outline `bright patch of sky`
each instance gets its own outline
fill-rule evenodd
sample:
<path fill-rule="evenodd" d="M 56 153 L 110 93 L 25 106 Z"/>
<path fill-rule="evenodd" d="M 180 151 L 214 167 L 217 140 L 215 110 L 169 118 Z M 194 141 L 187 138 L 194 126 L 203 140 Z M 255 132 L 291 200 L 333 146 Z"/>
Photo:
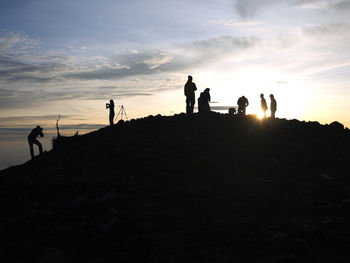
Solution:
<path fill-rule="evenodd" d="M 133 0 L 127 1 L 105 0 L 46 1 L 42 0 L 2 0 L 0 4 L 0 128 L 16 129 L 18 137 L 25 137 L 32 126 L 39 124 L 53 132 L 57 114 L 67 116 L 61 120 L 61 125 L 69 127 L 68 131 L 92 129 L 108 123 L 108 113 L 103 106 L 109 99 L 114 98 L 117 106 L 123 103 L 130 118 L 160 113 L 168 115 L 185 111 L 183 87 L 188 75 L 192 75 L 199 89 L 198 93 L 209 86 L 216 108 L 235 105 L 239 96 L 245 95 L 250 101 L 247 113 L 258 113 L 260 109 L 259 93 L 275 94 L 278 104 L 277 116 L 283 118 L 297 118 L 303 120 L 314 120 L 327 123 L 337 120 L 349 127 L 350 121 L 346 113 L 349 112 L 350 56 L 350 0 L 220 0 L 216 1 L 202 0 L 193 1 L 175 0 Z M 5 137 L 0 130 L 0 141 Z"/>

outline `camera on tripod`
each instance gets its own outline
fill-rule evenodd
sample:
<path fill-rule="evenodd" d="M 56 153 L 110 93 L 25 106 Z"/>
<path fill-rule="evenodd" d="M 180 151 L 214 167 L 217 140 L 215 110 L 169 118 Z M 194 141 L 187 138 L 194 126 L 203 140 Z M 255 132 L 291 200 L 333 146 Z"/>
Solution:
<path fill-rule="evenodd" d="M 110 103 L 106 103 L 106 108 L 107 110 L 110 106 Z"/>

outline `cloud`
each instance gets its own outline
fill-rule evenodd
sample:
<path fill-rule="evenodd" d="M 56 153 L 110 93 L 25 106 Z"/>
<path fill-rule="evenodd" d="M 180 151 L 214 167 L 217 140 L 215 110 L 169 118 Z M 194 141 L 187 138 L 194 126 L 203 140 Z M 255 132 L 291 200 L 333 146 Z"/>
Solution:
<path fill-rule="evenodd" d="M 242 38 L 230 36 L 221 36 L 221 37 L 206 39 L 193 42 L 193 45 L 194 49 L 199 51 L 200 52 L 209 52 L 210 55 L 224 54 L 231 53 L 243 50 L 248 48 L 255 44 L 258 40 L 258 39 L 251 37 L 252 38 L 244 37 L 240 37 Z"/>
<path fill-rule="evenodd" d="M 139 75 L 148 75 L 156 72 L 152 69 L 145 63 L 140 62 L 136 62 L 125 68 L 117 68 L 105 67 L 100 69 L 94 70 L 84 71 L 72 73 L 67 73 L 63 75 L 64 78 L 68 78 L 84 80 L 92 80 L 99 79 L 103 80 L 124 78 L 125 77 Z"/>
<path fill-rule="evenodd" d="M 40 42 L 36 39 L 30 38 L 22 34 L 13 32 L 9 32 L 11 33 L 6 33 L 2 35 L 0 35 L 0 51 L 2 52 L 10 49 L 15 48 L 17 53 L 30 49 L 37 46 Z"/>
<path fill-rule="evenodd" d="M 350 8 L 350 1 L 348 0 L 333 0 L 329 1 L 313 0 L 300 0 L 295 3 L 300 7 L 307 9 L 311 9 L 323 11 L 335 10 L 338 11 L 348 11 Z"/>
<path fill-rule="evenodd" d="M 22 116 L 4 117 L 0 117 L 0 123 L 9 122 L 26 122 L 26 121 L 35 119 L 36 120 L 56 120 L 58 117 L 58 115 L 54 115 L 50 114 L 52 115 L 40 115 Z M 60 115 L 60 119 L 75 119 L 76 116 L 80 116 L 78 115 Z"/>
<path fill-rule="evenodd" d="M 110 89 L 99 89 L 99 87 L 78 87 L 80 86 L 69 89 L 65 88 L 56 90 L 48 90 L 44 88 L 33 90 L 29 89 L 25 90 L 19 89 L 0 89 L 0 108 L 5 109 L 11 109 L 15 107 L 24 108 L 34 105 L 38 105 L 43 103 L 47 103 L 51 101 L 83 100 L 105 100 L 114 97 L 122 98 L 123 97 L 146 96 L 152 96 L 158 89 L 153 87 L 149 88 L 144 86 L 138 87 L 139 86 L 134 87 L 130 86 L 130 88 L 126 87 L 114 90 Z"/>
<path fill-rule="evenodd" d="M 210 24 L 214 24 L 219 25 L 230 27 L 242 28 L 247 29 L 245 28 L 251 27 L 260 26 L 264 24 L 264 22 L 260 21 L 241 21 L 233 19 L 229 19 L 231 20 L 213 20 L 209 21 Z"/>
<path fill-rule="evenodd" d="M 234 0 L 233 2 L 234 8 L 236 12 L 241 18 L 246 19 L 250 19 L 256 16 L 265 9 L 267 9 L 277 5 L 284 5 L 288 7 L 288 8 L 293 7 L 298 7 L 306 9 L 310 9 L 326 11 L 333 10 L 342 11 L 346 11 L 350 9 L 350 0 L 331 0 L 327 1 L 319 0 Z"/>
<path fill-rule="evenodd" d="M 0 37 L 2 50 L 0 57 L 0 82 L 2 89 L 0 93 L 0 100 L 3 108 L 14 102 L 21 102 L 20 96 L 30 98 L 34 101 L 41 101 L 51 97 L 55 99 L 67 99 L 97 97 L 103 97 L 110 91 L 121 96 L 150 95 L 154 89 L 144 83 L 137 86 L 134 82 L 132 89 L 130 85 L 118 85 L 118 90 L 114 89 L 98 88 L 104 86 L 97 83 L 99 81 L 115 81 L 142 76 L 146 82 L 152 76 L 156 76 L 163 73 L 174 73 L 196 67 L 201 67 L 218 61 L 222 58 L 241 51 L 247 50 L 256 43 L 256 39 L 250 38 L 241 38 L 230 36 L 224 36 L 200 40 L 170 47 L 170 50 L 135 50 L 110 57 L 91 57 L 83 56 L 75 57 L 65 52 L 41 51 L 37 49 L 38 42 L 18 34 L 10 33 Z M 38 90 L 42 92 L 40 98 L 36 98 Z M 168 82 L 164 87 L 171 87 Z M 59 87 L 54 91 L 51 87 Z M 11 101 L 6 102 L 11 96 Z M 15 91 L 12 89 L 16 85 Z"/>
<path fill-rule="evenodd" d="M 330 4 L 330 8 L 337 10 L 343 11 L 347 11 L 350 10 L 350 2 L 349 0 L 345 0 L 343 1 L 342 1 L 335 3 Z"/>
<path fill-rule="evenodd" d="M 75 56 L 66 51 L 55 52 L 37 49 L 34 45 L 35 41 L 28 44 L 25 40 L 18 41 L 10 37 L 6 38 L 6 47 L 0 54 L 0 109 L 10 109 L 15 107 L 24 108 L 34 105 L 45 105 L 51 101 L 84 100 L 92 100 L 139 96 L 151 96 L 167 90 L 178 89 L 184 83 L 179 83 L 179 78 L 170 76 L 214 64 L 231 57 L 248 51 L 259 43 L 259 39 L 251 37 L 237 37 L 228 35 L 204 39 L 170 46 L 166 49 L 153 49 L 135 50 L 118 53 L 110 57 L 81 55 Z M 21 52 L 16 53 L 16 48 L 22 45 Z"/>
<path fill-rule="evenodd" d="M 22 126 L 10 127 L 0 127 L 0 139 L 5 140 L 9 138 L 14 139 L 18 139 L 18 138 L 22 139 L 26 137 L 31 130 L 36 126 L 34 125 L 20 125 Z M 60 125 L 59 128 L 61 132 L 61 133 L 65 135 L 64 131 L 83 131 L 83 133 L 88 132 L 92 130 L 96 130 L 107 126 L 104 124 L 91 124 L 79 123 L 81 124 L 67 125 Z M 44 129 L 44 135 L 46 134 L 56 135 L 56 127 L 53 125 L 49 126 L 41 125 Z M 46 135 L 45 137 L 41 139 L 48 139 Z"/>
<path fill-rule="evenodd" d="M 337 40 L 350 40 L 350 24 L 348 23 L 335 23 L 331 24 L 326 24 L 315 26 L 307 27 L 303 28 L 303 33 L 308 37 L 318 38 L 322 38 L 328 42 L 331 41 L 333 42 Z"/>
<path fill-rule="evenodd" d="M 285 0 L 235 0 L 234 3 L 234 7 L 239 16 L 246 19 L 255 16 L 258 12 L 259 11 L 272 5 L 285 2 Z"/>
<path fill-rule="evenodd" d="M 57 57 L 34 58 L 36 54 L 16 55 L 9 53 L 5 55 L 0 55 L 0 81 L 11 82 L 26 82 L 28 81 L 36 83 L 41 83 L 48 82 L 56 80 L 59 76 L 59 72 L 65 69 L 65 65 L 57 61 Z M 41 60 L 34 62 L 27 62 L 32 59 Z"/>
<path fill-rule="evenodd" d="M 229 108 L 233 108 L 235 106 L 211 106 L 211 108 L 210 106 L 211 110 L 216 111 L 228 111 Z"/>
<path fill-rule="evenodd" d="M 15 75 L 19 73 L 32 73 L 46 71 L 46 72 L 50 70 L 50 69 L 49 65 L 42 65 L 42 66 L 26 63 L 25 61 L 21 61 L 12 57 L 8 56 L 0 56 L 0 78 L 6 78 Z"/>
<path fill-rule="evenodd" d="M 119 79 L 132 76 L 147 75 L 152 75 L 164 72 L 172 72 L 205 65 L 218 60 L 222 57 L 231 55 L 231 54 L 245 50 L 253 46 L 258 40 L 255 38 L 225 36 L 212 38 L 201 40 L 175 47 L 173 52 L 168 52 L 156 50 L 142 51 L 133 51 L 129 53 L 120 55 L 110 59 L 108 63 L 93 70 L 81 71 L 64 74 L 63 77 L 67 78 L 85 80 L 108 80 Z M 119 65 L 117 68 L 110 65 Z"/>

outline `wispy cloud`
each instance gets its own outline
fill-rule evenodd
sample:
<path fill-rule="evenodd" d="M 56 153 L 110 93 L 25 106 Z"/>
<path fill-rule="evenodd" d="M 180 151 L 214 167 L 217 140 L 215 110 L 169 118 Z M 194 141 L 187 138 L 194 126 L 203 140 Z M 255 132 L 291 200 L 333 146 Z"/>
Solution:
<path fill-rule="evenodd" d="M 13 139 L 20 138 L 22 139 L 27 137 L 28 133 L 36 126 L 30 125 L 23 125 L 19 126 L 5 127 L 0 127 L 0 137 L 1 139 L 6 138 L 11 138 Z M 99 129 L 107 126 L 103 124 L 88 124 L 80 123 L 82 124 L 66 125 L 60 125 L 59 127 L 60 131 L 82 131 L 83 133 Z M 54 135 L 56 133 L 56 129 L 54 125 L 50 126 L 45 126 L 41 125 L 44 129 L 44 134 L 50 134 Z M 43 138 L 47 139 L 47 135 Z M 72 135 L 74 134 L 69 134 Z"/>
<path fill-rule="evenodd" d="M 330 0 L 326 1 L 322 0 L 233 0 L 234 8 L 237 14 L 242 18 L 247 19 L 251 19 L 257 15 L 261 12 L 274 6 L 278 5 L 282 6 L 283 5 L 288 8 L 297 7 L 307 9 L 320 10 L 325 11 L 334 10 L 341 11 L 345 11 L 350 9 L 350 0 Z"/>
<path fill-rule="evenodd" d="M 335 3 L 330 4 L 330 7 L 334 9 L 342 11 L 346 11 L 350 10 L 350 1 L 348 0 L 342 0 L 344 1 L 340 1 Z"/>
<path fill-rule="evenodd" d="M 324 24 L 315 26 L 311 26 L 303 28 L 303 32 L 306 36 L 311 37 L 323 38 L 325 40 L 334 42 L 334 40 L 350 40 L 350 24 L 345 22 L 342 23 L 340 23 Z"/>
<path fill-rule="evenodd" d="M 315 0 L 300 0 L 296 2 L 301 8 L 318 10 L 327 11 L 325 10 L 348 11 L 350 8 L 350 1 L 348 0 L 331 0 L 327 1 Z"/>
<path fill-rule="evenodd" d="M 0 52 L 11 49 L 14 50 L 15 47 L 16 53 L 19 53 L 37 46 L 40 42 L 38 40 L 31 38 L 19 33 L 13 32 L 9 32 L 11 33 L 2 33 L 2 35 L 0 35 Z"/>
<path fill-rule="evenodd" d="M 255 44 L 258 39 L 250 38 L 240 38 L 229 36 L 221 36 L 221 37 L 195 41 L 189 44 L 185 44 L 180 46 L 174 47 L 174 51 L 169 52 L 165 51 L 154 50 L 136 51 L 134 50 L 128 53 L 109 58 L 109 63 L 95 67 L 90 67 L 93 69 L 79 71 L 63 74 L 63 78 L 85 80 L 108 80 L 119 79 L 132 76 L 145 75 L 152 75 L 164 72 L 172 72 L 205 65 L 218 59 L 222 56 L 227 55 L 247 49 Z"/>
<path fill-rule="evenodd" d="M 270 5 L 275 4 L 282 1 L 276 0 L 238 0 L 234 1 L 234 7 L 239 16 L 243 18 L 250 18 L 254 16 L 257 12 Z"/>
<path fill-rule="evenodd" d="M 246 29 L 247 27 L 260 26 L 264 24 L 264 22 L 260 21 L 253 21 L 255 20 L 247 21 L 242 21 L 234 19 L 229 19 L 231 20 L 214 20 L 208 21 L 208 23 L 213 24 L 225 26 L 230 27 L 242 28 Z"/>
<path fill-rule="evenodd" d="M 36 115 L 20 116 L 4 117 L 0 117 L 0 123 L 7 122 L 13 122 L 11 121 L 18 122 L 26 122 L 26 121 L 35 119 L 36 120 L 56 120 L 58 117 L 58 115 L 54 115 L 53 114 L 49 115 Z M 75 119 L 78 117 L 82 117 L 79 115 L 60 115 L 60 119 Z"/>

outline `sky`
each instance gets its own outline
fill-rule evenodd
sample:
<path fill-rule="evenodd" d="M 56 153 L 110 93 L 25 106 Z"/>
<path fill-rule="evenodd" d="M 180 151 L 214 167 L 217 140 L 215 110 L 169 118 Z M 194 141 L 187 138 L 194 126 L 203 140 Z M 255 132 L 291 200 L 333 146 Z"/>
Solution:
<path fill-rule="evenodd" d="M 198 89 L 197 95 L 206 88 L 210 88 L 213 111 L 235 105 L 240 96 L 245 95 L 249 100 L 248 113 L 261 115 L 259 93 L 264 93 L 269 105 L 268 95 L 273 93 L 278 103 L 276 117 L 330 123 L 336 120 L 349 127 L 350 97 L 350 0 L 192 0 L 148 0 L 140 1 L 102 0 L 98 1 L 86 0 L 1 0 L 0 5 L 0 169 L 29 159 L 29 151 L 25 136 L 37 125 L 42 125 L 46 136 L 42 140 L 45 149 L 49 151 L 57 117 L 61 115 L 59 123 L 63 135 L 72 135 L 79 130 L 80 134 L 108 125 L 108 113 L 104 104 L 114 98 L 117 113 L 119 104 L 124 106 L 129 119 L 158 114 L 170 115 L 186 111 L 183 87 L 188 75 L 192 75 Z"/>

